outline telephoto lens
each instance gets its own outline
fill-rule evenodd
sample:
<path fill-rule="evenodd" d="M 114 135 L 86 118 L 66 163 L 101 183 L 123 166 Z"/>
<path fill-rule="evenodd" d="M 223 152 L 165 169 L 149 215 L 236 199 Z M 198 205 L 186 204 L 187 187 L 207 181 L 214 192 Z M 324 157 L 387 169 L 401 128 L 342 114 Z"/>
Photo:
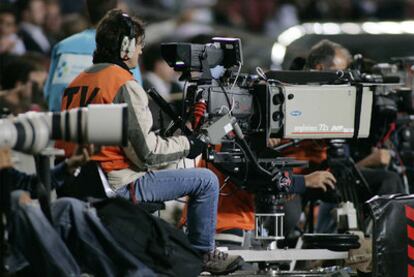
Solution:
<path fill-rule="evenodd" d="M 19 115 L 12 119 L 0 119 L 0 148 L 6 147 L 13 148 L 14 150 L 32 154 L 38 153 L 48 146 L 50 140 L 62 140 L 82 144 L 108 145 L 126 146 L 128 129 L 127 108 L 127 104 L 113 104 L 109 105 L 89 105 L 88 107 L 53 113 L 44 113 L 30 112 Z"/>
<path fill-rule="evenodd" d="M 39 152 L 45 148 L 49 141 L 49 129 L 47 121 L 47 116 L 43 113 L 29 112 L 27 113 L 21 114 L 12 119 L 4 119 L 0 120 L 0 148 L 7 147 L 12 148 L 18 151 L 34 154 Z"/>

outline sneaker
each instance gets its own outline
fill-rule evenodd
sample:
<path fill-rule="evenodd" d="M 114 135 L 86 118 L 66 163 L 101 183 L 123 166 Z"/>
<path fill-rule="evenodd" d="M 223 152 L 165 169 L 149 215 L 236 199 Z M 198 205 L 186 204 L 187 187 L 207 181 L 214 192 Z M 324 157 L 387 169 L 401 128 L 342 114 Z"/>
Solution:
<path fill-rule="evenodd" d="M 232 273 L 241 267 L 244 262 L 241 256 L 231 255 L 215 249 L 214 251 L 204 254 L 203 271 L 208 272 L 214 275 L 219 275 Z"/>

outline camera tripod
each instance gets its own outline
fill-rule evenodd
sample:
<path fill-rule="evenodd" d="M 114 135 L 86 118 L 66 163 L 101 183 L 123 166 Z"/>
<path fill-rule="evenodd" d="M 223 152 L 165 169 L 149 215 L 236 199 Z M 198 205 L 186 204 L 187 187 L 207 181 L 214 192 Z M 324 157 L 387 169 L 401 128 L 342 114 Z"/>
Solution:
<path fill-rule="evenodd" d="M 359 169 L 357 167 L 353 159 L 346 154 L 345 141 L 340 139 L 329 141 L 328 154 L 328 165 L 337 180 L 336 187 L 343 202 L 351 202 L 355 206 L 357 217 L 357 221 L 359 229 L 364 229 L 363 203 L 358 195 L 358 191 L 364 191 L 367 193 L 371 194 L 371 190 L 366 180 Z"/>

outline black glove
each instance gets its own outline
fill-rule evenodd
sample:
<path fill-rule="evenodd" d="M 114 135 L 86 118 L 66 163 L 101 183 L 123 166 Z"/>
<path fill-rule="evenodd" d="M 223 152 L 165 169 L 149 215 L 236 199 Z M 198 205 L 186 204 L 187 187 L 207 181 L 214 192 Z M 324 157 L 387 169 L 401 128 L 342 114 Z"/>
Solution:
<path fill-rule="evenodd" d="M 186 138 L 189 140 L 190 146 L 190 151 L 188 155 L 187 154 L 187 158 L 192 159 L 196 158 L 196 157 L 202 153 L 206 146 L 206 143 L 201 140 L 195 136 L 193 135 L 189 136 Z"/>

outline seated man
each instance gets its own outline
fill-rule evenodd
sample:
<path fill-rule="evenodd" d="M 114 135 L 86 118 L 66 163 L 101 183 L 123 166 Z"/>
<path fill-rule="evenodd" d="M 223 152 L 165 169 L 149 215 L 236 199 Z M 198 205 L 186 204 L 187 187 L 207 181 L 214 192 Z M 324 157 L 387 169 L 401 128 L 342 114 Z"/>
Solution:
<path fill-rule="evenodd" d="M 359 142 L 348 145 L 351 153 L 356 162 L 356 165 L 360 170 L 363 176 L 367 181 L 372 194 L 370 195 L 359 195 L 359 198 L 364 202 L 374 195 L 378 195 L 400 193 L 404 193 L 404 188 L 400 177 L 397 173 L 381 168 L 389 165 L 391 158 L 390 150 L 374 148 L 367 150 L 366 145 L 362 145 L 360 140 Z M 306 67 L 311 70 L 319 70 L 323 71 L 338 70 L 344 70 L 348 68 L 352 59 L 348 50 L 341 45 L 327 40 L 323 40 L 312 47 L 307 59 Z M 320 210 L 320 214 L 318 218 L 317 232 L 333 232 L 335 228 L 335 221 L 329 220 L 332 204 L 322 203 Z"/>
<path fill-rule="evenodd" d="M 11 160 L 11 153 L 9 149 L 0 149 L 0 166 L 1 192 L 11 190 L 11 195 L 1 194 L 1 208 L 10 211 L 8 218 L 8 242 L 11 247 L 11 252 L 7 261 L 9 273 L 19 272 L 37 276 L 65 276 L 69 275 L 78 276 L 82 273 L 88 273 L 99 276 L 134 275 L 157 276 L 154 272 L 118 245 L 97 216 L 96 211 L 88 204 L 76 199 L 68 198 L 62 198 L 55 201 L 51 204 L 51 217 L 53 224 L 46 217 L 39 205 L 31 198 L 37 198 L 38 186 L 37 176 L 23 173 L 14 169 Z M 81 152 L 74 155 L 51 170 L 52 188 L 58 188 L 62 186 L 66 177 L 73 173 L 75 169 L 88 161 L 90 153 L 83 147 Z M 2 206 L 10 202 L 10 207 Z"/>
<path fill-rule="evenodd" d="M 203 270 L 216 274 L 232 272 L 238 268 L 242 260 L 240 256 L 229 256 L 215 249 L 214 238 L 217 211 L 218 187 L 217 177 L 210 171 L 205 169 L 194 169 L 166 170 L 166 166 L 185 157 L 194 158 L 200 154 L 204 147 L 204 143 L 195 137 L 177 136 L 164 138 L 156 135 L 152 130 L 152 115 L 148 106 L 148 97 L 143 89 L 130 73 L 130 69 L 137 66 L 139 56 L 142 52 L 144 33 L 143 25 L 138 19 L 132 18 L 118 10 L 111 10 L 102 20 L 97 27 L 96 38 L 96 48 L 93 60 L 94 65 L 83 72 L 71 83 L 65 91 L 62 101 L 62 110 L 75 108 L 92 103 L 97 104 L 126 103 L 128 107 L 128 146 L 122 149 L 118 147 L 103 147 L 100 153 L 91 158 L 98 161 L 101 167 L 106 172 L 110 184 L 117 194 L 122 197 L 140 202 L 152 202 L 172 200 L 186 195 L 190 195 L 188 219 L 188 236 L 191 244 L 204 255 L 205 266 Z M 67 144 L 63 144 L 66 153 L 70 155 L 72 146 Z"/>

